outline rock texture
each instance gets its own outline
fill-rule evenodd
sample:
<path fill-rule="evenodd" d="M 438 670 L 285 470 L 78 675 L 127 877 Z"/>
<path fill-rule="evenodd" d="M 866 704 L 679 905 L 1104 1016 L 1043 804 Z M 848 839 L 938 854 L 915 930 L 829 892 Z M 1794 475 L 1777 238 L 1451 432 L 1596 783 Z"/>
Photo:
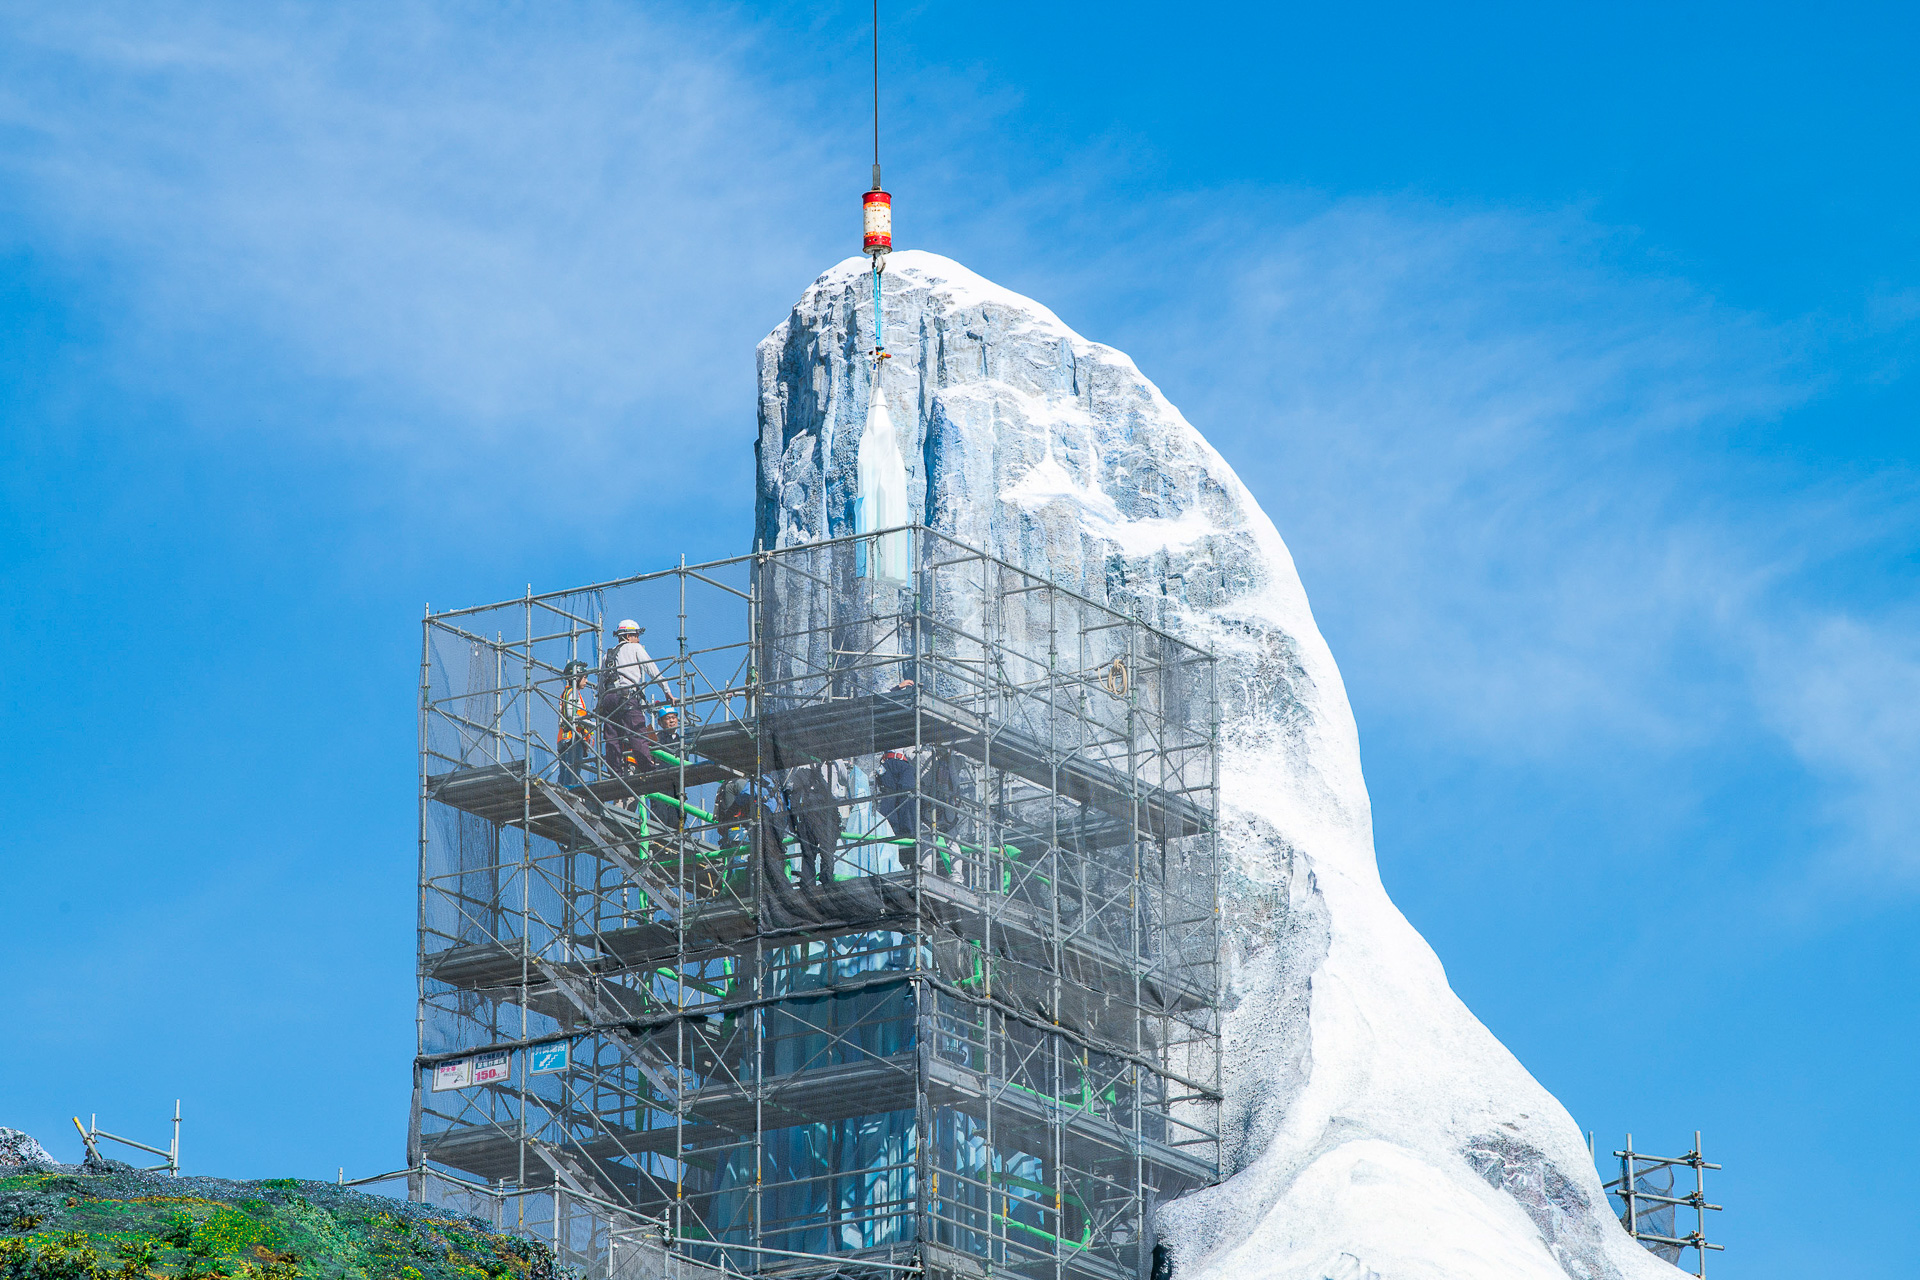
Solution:
<path fill-rule="evenodd" d="M 1078 336 L 1046 309 L 934 254 L 893 254 L 883 296 L 890 349 L 881 384 L 906 457 L 915 519 L 1149 618 L 1222 657 L 1226 737 L 1222 770 L 1230 957 L 1225 1182 L 1163 1210 L 1159 1227 L 1183 1280 L 1354 1280 L 1413 1277 L 1609 1280 L 1679 1274 L 1632 1243 L 1614 1221 L 1576 1124 L 1454 996 L 1435 955 L 1388 899 L 1378 876 L 1356 732 L 1341 680 L 1278 531 L 1224 460 L 1122 353 Z M 868 402 L 873 321 L 865 259 L 852 259 L 823 274 L 760 347 L 757 540 L 769 548 L 853 532 L 855 453 Z"/>
<path fill-rule="evenodd" d="M 59 1167 L 53 1156 L 33 1138 L 23 1131 L 0 1126 L 0 1175 L 22 1171 L 50 1171 Z"/>

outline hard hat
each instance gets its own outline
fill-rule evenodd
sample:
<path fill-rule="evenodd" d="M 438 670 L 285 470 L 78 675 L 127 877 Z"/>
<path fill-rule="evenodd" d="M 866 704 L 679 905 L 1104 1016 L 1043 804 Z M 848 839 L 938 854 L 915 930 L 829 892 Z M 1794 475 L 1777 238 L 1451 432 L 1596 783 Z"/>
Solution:
<path fill-rule="evenodd" d="M 630 631 L 638 633 L 645 631 L 637 622 L 631 619 L 622 619 L 615 628 L 616 634 Z"/>
<path fill-rule="evenodd" d="M 590 670 L 589 664 L 582 660 L 576 659 L 567 663 L 563 673 L 568 676 L 584 673 Z"/>

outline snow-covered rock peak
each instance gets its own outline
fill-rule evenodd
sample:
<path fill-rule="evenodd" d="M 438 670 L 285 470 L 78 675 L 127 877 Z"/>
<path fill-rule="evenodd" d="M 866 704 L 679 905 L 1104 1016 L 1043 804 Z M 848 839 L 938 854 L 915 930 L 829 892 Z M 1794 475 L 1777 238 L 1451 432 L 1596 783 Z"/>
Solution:
<path fill-rule="evenodd" d="M 1378 876 L 1356 731 L 1343 686 L 1279 532 L 1228 464 L 1123 353 L 1081 337 L 1043 307 L 933 253 L 894 253 L 882 293 L 888 349 L 880 387 L 899 434 L 914 519 L 1147 618 L 1222 657 L 1225 896 L 1229 904 L 1225 1182 L 1162 1210 L 1159 1226 L 1183 1279 L 1306 1280 L 1674 1277 L 1676 1270 L 1637 1247 L 1615 1223 L 1579 1131 L 1564 1110 L 1457 1000 L 1434 953 L 1387 898 Z M 759 348 L 758 541 L 769 548 L 853 532 L 856 448 L 871 389 L 872 299 L 867 260 L 855 257 L 825 272 Z"/>
<path fill-rule="evenodd" d="M 23 1131 L 0 1126 L 0 1177 L 19 1171 L 51 1170 L 58 1167 L 54 1157 L 32 1137 Z"/>

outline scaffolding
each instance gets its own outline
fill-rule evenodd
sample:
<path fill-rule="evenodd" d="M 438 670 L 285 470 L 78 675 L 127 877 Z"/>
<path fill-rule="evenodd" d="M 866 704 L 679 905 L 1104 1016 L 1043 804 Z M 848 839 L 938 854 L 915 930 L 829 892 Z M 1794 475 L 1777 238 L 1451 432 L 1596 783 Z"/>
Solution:
<path fill-rule="evenodd" d="M 1604 1185 L 1615 1204 L 1621 1223 L 1638 1243 L 1678 1267 L 1688 1249 L 1695 1250 L 1696 1276 L 1706 1276 L 1706 1252 L 1723 1250 L 1724 1246 L 1706 1241 L 1705 1213 L 1722 1210 L 1722 1206 L 1706 1202 L 1704 1171 L 1721 1169 L 1721 1165 L 1703 1160 L 1701 1134 L 1696 1130 L 1694 1147 L 1681 1157 L 1660 1157 L 1634 1151 L 1632 1134 L 1627 1135 L 1624 1149 L 1613 1153 L 1620 1161 L 1620 1177 Z M 1692 1169 L 1695 1189 L 1678 1195 L 1677 1174 L 1680 1169 Z M 1685 1236 L 1680 1236 L 1679 1215 L 1688 1208 L 1696 1214 L 1695 1230 Z"/>
<path fill-rule="evenodd" d="M 1218 1178 L 1218 699 L 1213 658 L 1136 618 L 918 526 L 743 556 L 425 617 L 420 688 L 419 1037 L 409 1158 L 417 1196 L 451 1183 L 488 1189 L 516 1227 L 551 1237 L 563 1259 L 594 1275 L 623 1275 L 622 1241 L 655 1241 L 679 1263 L 737 1273 L 1146 1278 L 1153 1272 L 1155 1206 Z M 597 669 L 609 619 L 643 621 L 665 688 L 643 730 L 581 694 L 577 664 Z"/>

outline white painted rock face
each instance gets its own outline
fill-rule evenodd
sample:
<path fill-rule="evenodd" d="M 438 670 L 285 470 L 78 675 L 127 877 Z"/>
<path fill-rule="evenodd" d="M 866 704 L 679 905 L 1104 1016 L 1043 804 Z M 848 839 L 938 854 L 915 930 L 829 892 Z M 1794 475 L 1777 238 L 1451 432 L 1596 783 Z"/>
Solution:
<path fill-rule="evenodd" d="M 57 1166 L 54 1157 L 32 1137 L 23 1131 L 0 1126 L 0 1176 L 26 1169 L 51 1169 Z"/>
<path fill-rule="evenodd" d="M 889 360 L 881 381 L 905 460 L 914 519 L 1149 619 L 1221 656 L 1225 743 L 1222 759 L 1228 982 L 1224 1183 L 1162 1209 L 1159 1226 L 1182 1280 L 1437 1280 L 1670 1278 L 1680 1273 L 1634 1244 L 1614 1220 L 1575 1122 L 1453 995 L 1436 956 L 1386 896 L 1375 865 L 1368 798 L 1345 689 L 1278 531 L 1224 460 L 1120 351 L 1081 339 L 1048 310 L 934 254 L 894 253 L 883 287 Z M 873 316 L 867 260 L 853 258 L 822 275 L 759 349 L 760 418 L 757 537 L 769 548 L 852 532 L 856 455 L 869 397 Z"/>

